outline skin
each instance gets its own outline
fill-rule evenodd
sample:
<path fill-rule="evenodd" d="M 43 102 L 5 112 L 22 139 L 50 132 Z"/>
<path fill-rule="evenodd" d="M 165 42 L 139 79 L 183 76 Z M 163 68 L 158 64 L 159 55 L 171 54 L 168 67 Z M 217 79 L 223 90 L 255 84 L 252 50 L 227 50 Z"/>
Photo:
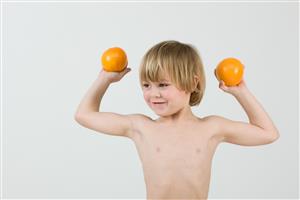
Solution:
<path fill-rule="evenodd" d="M 142 114 L 121 115 L 116 113 L 106 112 L 101 112 L 100 102 L 105 92 L 111 83 L 120 81 L 124 75 L 131 70 L 129 68 L 119 73 L 101 71 L 98 77 L 89 89 L 79 105 L 75 115 L 75 120 L 83 126 L 101 133 L 117 136 L 122 136 L 127 137 L 135 143 L 143 168 L 147 192 L 147 199 L 208 199 L 212 160 L 216 149 L 221 142 L 226 142 L 239 145 L 250 146 L 269 144 L 273 142 L 279 138 L 279 134 L 272 121 L 261 105 L 247 88 L 243 80 L 238 86 L 230 87 L 226 87 L 223 82 L 219 82 L 219 88 L 225 92 L 231 94 L 241 105 L 249 118 L 249 122 L 243 122 L 233 121 L 220 116 L 209 116 L 201 118 L 194 115 L 189 104 L 190 93 L 177 89 L 167 76 L 164 81 L 158 82 L 142 82 L 142 88 L 145 101 L 148 105 L 160 118 L 154 120 Z"/>

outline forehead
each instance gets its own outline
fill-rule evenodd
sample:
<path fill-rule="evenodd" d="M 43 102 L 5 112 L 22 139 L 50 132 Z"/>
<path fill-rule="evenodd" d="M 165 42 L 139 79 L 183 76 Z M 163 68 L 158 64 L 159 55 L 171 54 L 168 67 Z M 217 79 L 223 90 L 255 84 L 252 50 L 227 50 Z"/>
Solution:
<path fill-rule="evenodd" d="M 146 80 L 142 80 L 142 82 L 149 82 L 153 83 L 160 82 L 171 82 L 171 79 L 168 77 L 162 77 L 157 80 L 148 80 L 150 79 Z"/>
<path fill-rule="evenodd" d="M 146 81 L 150 81 L 154 82 L 164 80 L 171 80 L 171 76 L 170 75 L 167 71 L 160 68 L 156 69 L 145 69 L 140 72 L 140 76 L 141 80 Z"/>

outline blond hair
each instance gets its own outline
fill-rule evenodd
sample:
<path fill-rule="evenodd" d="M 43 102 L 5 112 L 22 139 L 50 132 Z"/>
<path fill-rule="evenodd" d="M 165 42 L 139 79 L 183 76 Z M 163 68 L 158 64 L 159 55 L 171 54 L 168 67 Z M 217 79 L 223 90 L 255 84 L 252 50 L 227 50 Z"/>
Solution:
<path fill-rule="evenodd" d="M 162 80 L 166 74 L 170 77 L 172 83 L 174 83 L 177 88 L 185 91 L 191 93 L 190 98 L 189 105 L 192 106 L 198 105 L 201 101 L 204 94 L 205 88 L 205 76 L 202 62 L 198 52 L 196 48 L 189 44 L 185 44 L 177 41 L 171 40 L 161 42 L 149 49 L 142 59 L 139 72 L 140 82 L 145 81 L 158 82 Z M 195 83 L 195 76 L 197 80 Z"/>

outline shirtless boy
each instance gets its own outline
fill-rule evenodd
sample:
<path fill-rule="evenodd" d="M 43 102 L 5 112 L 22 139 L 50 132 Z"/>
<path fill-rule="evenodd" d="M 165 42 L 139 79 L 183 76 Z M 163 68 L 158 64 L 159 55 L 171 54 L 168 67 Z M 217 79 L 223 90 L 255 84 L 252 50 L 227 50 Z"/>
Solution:
<path fill-rule="evenodd" d="M 244 80 L 237 86 L 227 87 L 221 80 L 219 88 L 235 97 L 247 114 L 249 122 L 233 121 L 220 116 L 197 117 L 192 113 L 191 106 L 199 105 L 205 91 L 205 75 L 201 59 L 195 47 L 176 41 L 164 41 L 150 48 L 143 58 L 140 67 L 140 82 L 145 100 L 148 105 L 159 117 L 156 119 L 152 119 L 142 114 L 123 115 L 109 112 L 102 112 L 100 108 L 101 99 L 111 83 L 120 81 L 125 74 L 129 72 L 130 67 L 119 73 L 102 71 L 89 89 L 79 105 L 75 115 L 76 121 L 83 126 L 101 133 L 127 137 L 133 141 L 137 149 L 143 168 L 147 194 L 147 199 L 208 199 L 212 159 L 218 145 L 223 142 L 247 146 L 270 144 L 279 138 L 279 134 L 271 119 L 261 105 L 247 88 Z"/>

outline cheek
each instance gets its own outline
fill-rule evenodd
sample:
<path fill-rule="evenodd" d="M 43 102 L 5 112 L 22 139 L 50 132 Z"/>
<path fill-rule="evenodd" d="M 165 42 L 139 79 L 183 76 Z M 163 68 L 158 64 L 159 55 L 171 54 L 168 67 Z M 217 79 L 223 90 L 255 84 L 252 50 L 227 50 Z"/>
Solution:
<path fill-rule="evenodd" d="M 164 91 L 164 96 L 169 98 L 172 99 L 177 99 L 178 97 L 182 98 L 182 92 L 181 92 L 177 90 L 171 89 L 173 90 L 168 90 Z"/>
<path fill-rule="evenodd" d="M 189 96 L 186 92 L 182 91 L 178 92 L 177 92 L 170 94 L 170 98 L 172 98 L 174 102 L 179 105 L 184 104 L 189 100 Z"/>
<path fill-rule="evenodd" d="M 150 102 L 150 96 L 147 92 L 143 92 L 143 96 L 145 101 L 148 103 Z"/>

